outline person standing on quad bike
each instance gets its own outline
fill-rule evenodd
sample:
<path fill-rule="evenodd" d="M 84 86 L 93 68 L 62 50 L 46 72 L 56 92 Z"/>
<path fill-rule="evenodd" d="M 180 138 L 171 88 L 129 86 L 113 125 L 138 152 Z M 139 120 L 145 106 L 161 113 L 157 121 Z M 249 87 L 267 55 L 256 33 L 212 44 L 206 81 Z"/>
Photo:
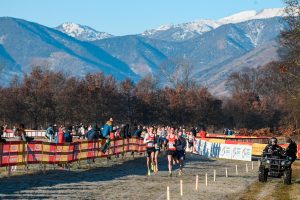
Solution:
<path fill-rule="evenodd" d="M 297 149 L 297 145 L 291 138 L 287 138 L 286 142 L 289 144 L 287 148 L 286 149 L 286 154 L 289 158 L 289 159 L 291 162 L 292 163 L 296 160 L 297 156 L 296 157 Z"/>
<path fill-rule="evenodd" d="M 283 148 L 277 144 L 278 142 L 277 138 L 273 137 L 272 137 L 269 142 L 269 143 L 265 148 L 263 151 L 263 154 L 270 153 L 273 155 L 281 156 L 283 152 Z"/>

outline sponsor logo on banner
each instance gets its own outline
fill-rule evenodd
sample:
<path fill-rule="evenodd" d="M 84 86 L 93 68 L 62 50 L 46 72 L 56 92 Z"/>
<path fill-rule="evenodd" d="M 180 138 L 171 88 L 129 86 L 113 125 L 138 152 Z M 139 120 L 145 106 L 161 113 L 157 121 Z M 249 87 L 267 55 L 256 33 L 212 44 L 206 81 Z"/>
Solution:
<path fill-rule="evenodd" d="M 9 159 L 9 163 L 17 163 L 18 161 L 18 156 L 10 156 Z"/>
<path fill-rule="evenodd" d="M 42 144 L 35 144 L 35 151 L 42 151 Z"/>
<path fill-rule="evenodd" d="M 220 157 L 222 158 L 231 159 L 231 150 L 230 146 L 229 146 L 226 144 L 225 144 L 221 146 L 221 152 Z"/>
<path fill-rule="evenodd" d="M 17 145 L 10 145 L 10 152 L 18 152 L 19 147 L 18 143 Z"/>
<path fill-rule="evenodd" d="M 250 145 L 229 144 L 219 143 L 210 142 L 203 140 L 198 139 L 200 140 L 196 140 L 196 153 L 202 155 L 206 157 L 216 158 L 220 158 L 238 160 L 251 161 L 252 150 L 252 146 Z"/>

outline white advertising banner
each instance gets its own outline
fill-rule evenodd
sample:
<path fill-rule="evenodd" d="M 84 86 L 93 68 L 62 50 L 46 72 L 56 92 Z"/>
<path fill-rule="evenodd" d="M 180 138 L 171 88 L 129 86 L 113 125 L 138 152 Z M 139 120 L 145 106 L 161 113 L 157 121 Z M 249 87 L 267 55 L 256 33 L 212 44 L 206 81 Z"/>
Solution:
<path fill-rule="evenodd" d="M 45 137 L 46 133 L 46 131 L 42 130 L 25 130 L 27 136 L 32 137 Z M 3 137 L 7 138 L 11 138 L 15 137 L 14 133 L 12 132 L 4 132 L 3 135 Z"/>
<path fill-rule="evenodd" d="M 195 146 L 195 151 L 194 153 L 205 156 L 206 157 L 214 158 L 218 158 L 231 159 L 236 160 L 251 161 L 252 150 L 252 146 L 250 145 L 231 144 L 227 144 L 210 142 L 204 140 L 196 139 Z"/>

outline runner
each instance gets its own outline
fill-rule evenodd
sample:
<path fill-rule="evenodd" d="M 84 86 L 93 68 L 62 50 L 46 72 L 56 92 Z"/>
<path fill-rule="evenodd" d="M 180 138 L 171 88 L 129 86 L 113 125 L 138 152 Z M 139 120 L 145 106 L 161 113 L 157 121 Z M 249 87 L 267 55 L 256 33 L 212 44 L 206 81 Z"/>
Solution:
<path fill-rule="evenodd" d="M 168 134 L 167 129 L 168 128 L 164 127 L 163 126 L 161 134 L 162 144 L 162 149 L 165 151 L 167 148 L 167 136 Z"/>
<path fill-rule="evenodd" d="M 169 134 L 167 138 L 168 142 L 168 162 L 169 176 L 172 176 L 172 167 L 174 157 L 176 160 L 176 146 L 177 136 L 175 134 L 175 129 L 173 128 L 171 128 Z"/>
<path fill-rule="evenodd" d="M 153 132 L 154 127 L 150 127 L 148 130 L 148 132 L 145 137 L 144 139 L 144 143 L 146 143 L 147 155 L 147 160 L 148 176 L 152 175 L 151 174 L 150 165 L 151 162 L 151 168 L 154 172 L 155 160 L 154 162 L 155 148 L 155 134 Z"/>
<path fill-rule="evenodd" d="M 181 129 L 178 133 L 178 138 L 176 142 L 176 159 L 177 165 L 179 162 L 180 167 L 179 172 L 179 177 L 182 173 L 183 163 L 183 161 L 185 157 L 186 140 L 187 139 L 183 138 L 183 132 Z"/>
<path fill-rule="evenodd" d="M 192 133 L 189 133 L 188 138 L 188 143 L 187 147 L 188 145 L 188 150 L 189 152 L 193 152 L 193 149 L 194 137 Z"/>
<path fill-rule="evenodd" d="M 155 141 L 155 165 L 154 172 L 158 172 L 158 158 L 160 151 L 162 142 L 161 133 L 162 132 L 158 133 L 157 131 Z"/>
<path fill-rule="evenodd" d="M 182 137 L 185 139 L 187 139 L 188 136 L 184 127 L 182 130 Z"/>

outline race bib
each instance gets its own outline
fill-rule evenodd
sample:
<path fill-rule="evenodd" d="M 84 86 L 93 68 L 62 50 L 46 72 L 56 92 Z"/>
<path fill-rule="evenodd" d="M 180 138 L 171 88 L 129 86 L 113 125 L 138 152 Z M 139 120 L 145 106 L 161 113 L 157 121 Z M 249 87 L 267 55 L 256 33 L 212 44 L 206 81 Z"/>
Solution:
<path fill-rule="evenodd" d="M 168 146 L 170 148 L 174 148 L 175 145 L 173 143 L 169 143 Z"/>
<path fill-rule="evenodd" d="M 154 143 L 152 142 L 148 142 L 147 146 L 150 147 L 154 147 Z"/>

